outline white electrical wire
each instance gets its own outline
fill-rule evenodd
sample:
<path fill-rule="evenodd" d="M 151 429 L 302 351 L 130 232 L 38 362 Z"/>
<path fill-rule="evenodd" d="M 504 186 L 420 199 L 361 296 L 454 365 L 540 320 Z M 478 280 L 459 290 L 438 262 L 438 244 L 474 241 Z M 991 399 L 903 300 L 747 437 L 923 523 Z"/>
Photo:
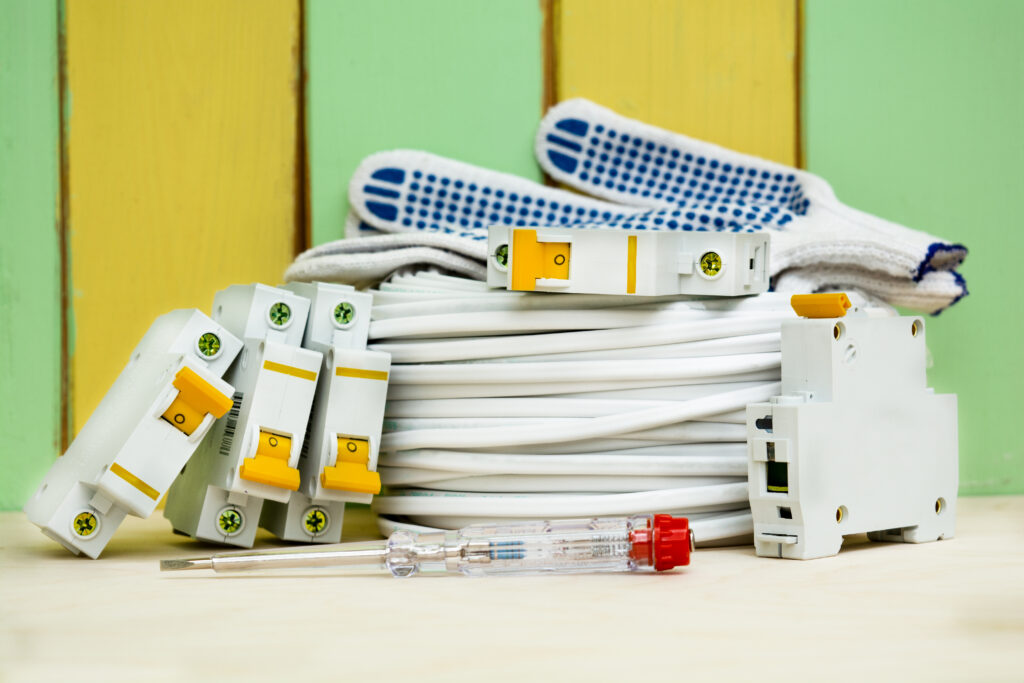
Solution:
<path fill-rule="evenodd" d="M 423 526 L 454 528 L 486 520 L 620 515 L 651 512 L 689 515 L 700 542 L 742 538 L 752 531 L 747 505 L 746 404 L 766 400 L 780 391 L 780 321 L 794 317 L 787 297 L 776 295 L 727 299 L 605 297 L 490 291 L 480 282 L 426 272 L 396 277 L 376 292 L 369 347 L 393 354 L 379 468 L 386 491 L 374 499 L 383 529 Z"/>
<path fill-rule="evenodd" d="M 442 429 L 408 431 L 388 434 L 382 438 L 381 450 L 396 451 L 420 448 L 485 448 L 565 442 L 625 435 L 741 408 L 750 403 L 765 401 L 779 393 L 780 383 L 772 382 L 759 387 L 738 390 L 661 407 L 637 410 L 626 413 L 595 418 L 568 421 L 555 425 L 538 423 L 530 429 L 523 427 L 508 428 Z"/>
<path fill-rule="evenodd" d="M 778 333 L 782 316 L 760 316 L 718 320 L 714 319 L 606 329 L 590 329 L 542 334 L 499 335 L 496 329 L 493 337 L 422 340 L 412 343 L 379 342 L 370 345 L 371 349 L 391 353 L 393 362 L 400 363 L 459 361 L 474 359 L 513 357 L 530 355 L 639 348 L 765 333 Z M 382 328 L 371 323 L 371 338 L 376 339 Z M 384 321 L 397 328 L 405 319 Z M 433 325 L 420 329 L 437 329 Z M 437 317 L 426 317 L 436 323 Z"/>
<path fill-rule="evenodd" d="M 446 450 L 413 450 L 382 455 L 379 462 L 383 466 L 399 468 L 412 468 L 469 474 L 589 475 L 708 476 L 743 476 L 747 470 L 746 445 L 737 443 L 703 444 L 664 446 L 652 446 L 593 454 L 551 454 L 487 453 Z"/>
<path fill-rule="evenodd" d="M 765 370 L 728 376 L 695 377 L 688 379 L 670 379 L 664 378 L 642 381 L 629 381 L 577 382 L 571 385 L 555 382 L 471 384 L 389 385 L 388 397 L 393 400 L 413 400 L 454 398 L 564 395 L 568 388 L 573 393 L 612 392 L 636 389 L 666 388 L 689 384 L 710 384 L 776 381 L 780 378 L 779 367 L 773 367 Z"/>
<path fill-rule="evenodd" d="M 639 514 L 653 510 L 686 510 L 703 511 L 722 509 L 734 509 L 748 500 L 746 482 L 739 482 L 678 489 L 597 495 L 532 493 L 495 495 L 481 493 L 404 491 L 396 495 L 382 495 L 375 498 L 374 506 L 381 514 L 398 515 L 468 516 L 480 515 L 483 509 L 487 515 L 525 519 L 558 518 Z"/>
<path fill-rule="evenodd" d="M 470 493 L 518 493 L 525 490 L 541 493 L 624 493 L 705 486 L 744 482 L 746 477 L 683 476 L 679 477 L 641 476 L 547 475 L 540 476 L 522 475 L 489 475 L 467 476 L 454 472 L 447 473 L 413 468 L 380 468 L 383 484 L 391 487 L 410 486 L 428 489 L 464 491 Z"/>
<path fill-rule="evenodd" d="M 574 417 L 596 417 L 643 408 L 660 407 L 672 402 L 667 400 L 619 399 L 544 397 L 525 398 L 451 399 L 442 399 L 431 401 L 390 401 L 386 408 L 386 417 L 399 419 L 487 418 L 502 419 L 541 417 L 555 418 Z M 744 411 L 733 411 L 705 417 L 707 421 L 724 422 L 744 422 Z M 402 431 L 397 419 L 392 419 L 389 423 L 389 430 Z"/>

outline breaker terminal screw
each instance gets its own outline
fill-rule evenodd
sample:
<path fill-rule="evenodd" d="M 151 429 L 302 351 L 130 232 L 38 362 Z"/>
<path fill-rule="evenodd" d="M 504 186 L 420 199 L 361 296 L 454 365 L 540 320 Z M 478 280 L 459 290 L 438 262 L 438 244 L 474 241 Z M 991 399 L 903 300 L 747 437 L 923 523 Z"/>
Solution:
<path fill-rule="evenodd" d="M 272 324 L 276 326 L 283 326 L 290 320 L 291 314 L 291 309 L 285 302 L 277 302 L 270 307 L 269 314 L 269 318 Z"/>
<path fill-rule="evenodd" d="M 328 518 L 326 512 L 321 508 L 315 507 L 308 510 L 305 514 L 303 523 L 306 531 L 311 535 L 317 535 L 322 533 L 326 530 L 328 523 Z"/>
<path fill-rule="evenodd" d="M 714 277 L 721 271 L 722 265 L 722 261 L 720 255 L 715 252 L 706 252 L 701 258 L 699 264 L 702 272 L 709 277 Z"/>
<path fill-rule="evenodd" d="M 333 312 L 334 320 L 340 325 L 347 325 L 354 319 L 355 311 L 354 307 L 348 302 L 341 302 L 335 307 Z"/>
<path fill-rule="evenodd" d="M 221 345 L 221 341 L 217 335 L 210 332 L 208 332 L 201 335 L 198 340 L 197 346 L 201 354 L 208 357 L 214 356 L 220 351 Z"/>
<path fill-rule="evenodd" d="M 85 511 L 76 515 L 73 521 L 73 529 L 76 535 L 86 538 L 95 533 L 99 525 L 97 517 L 91 512 Z"/>
<path fill-rule="evenodd" d="M 228 508 L 221 511 L 218 517 L 217 524 L 221 531 L 227 535 L 235 534 L 242 528 L 243 522 L 243 518 L 240 512 L 234 508 Z"/>

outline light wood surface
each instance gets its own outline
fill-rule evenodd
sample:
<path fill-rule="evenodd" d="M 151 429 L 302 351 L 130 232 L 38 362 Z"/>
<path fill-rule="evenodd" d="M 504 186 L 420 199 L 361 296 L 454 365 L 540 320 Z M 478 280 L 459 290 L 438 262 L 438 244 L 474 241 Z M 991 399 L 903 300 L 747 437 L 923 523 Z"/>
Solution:
<path fill-rule="evenodd" d="M 215 291 L 231 284 L 261 281 L 276 284 L 297 250 L 296 201 L 300 191 L 296 174 L 300 28 L 298 0 L 157 1 L 107 0 L 66 0 L 66 23 L 68 173 L 67 192 L 73 322 L 71 407 L 76 431 L 83 425 L 123 367 L 135 345 L 157 316 L 177 308 L 210 309 Z"/>
<path fill-rule="evenodd" d="M 873 544 L 853 536 L 838 557 L 804 562 L 757 558 L 750 547 L 698 551 L 687 569 L 658 575 L 595 575 L 503 578 L 352 576 L 333 574 L 216 575 L 203 572 L 159 573 L 158 559 L 209 554 L 218 548 L 173 535 L 163 518 L 128 519 L 99 561 L 76 558 L 43 536 L 19 513 L 0 514 L 0 680 L 184 680 L 188 679 L 371 680 L 731 680 L 834 679 L 1020 681 L 1024 623 L 1024 497 L 961 498 L 957 538 L 927 545 Z M 375 534 L 369 510 L 359 509 L 346 520 L 346 534 L 354 539 Z M 271 544 L 261 531 L 259 546 Z"/>
<path fill-rule="evenodd" d="M 786 164 L 796 164 L 798 155 L 797 86 L 798 39 L 797 0 L 725 0 L 714 2 L 681 2 L 677 0 L 558 0 L 554 3 L 555 87 L 558 100 L 584 96 L 632 118 Z"/>

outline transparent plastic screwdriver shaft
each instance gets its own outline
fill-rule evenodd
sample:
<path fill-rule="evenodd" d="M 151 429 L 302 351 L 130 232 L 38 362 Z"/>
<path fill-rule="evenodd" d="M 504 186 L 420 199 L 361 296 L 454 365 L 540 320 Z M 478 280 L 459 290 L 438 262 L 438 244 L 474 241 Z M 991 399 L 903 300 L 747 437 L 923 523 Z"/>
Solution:
<path fill-rule="evenodd" d="M 387 570 L 397 577 L 407 577 L 420 573 L 458 572 L 474 576 L 498 574 L 616 572 L 646 570 L 662 571 L 688 564 L 693 542 L 687 519 L 663 515 L 636 515 L 631 517 L 551 521 L 537 521 L 473 525 L 457 531 L 416 534 L 401 530 L 393 532 L 387 540 L 304 547 L 287 550 L 221 554 L 210 557 L 161 561 L 161 571 L 211 569 L 216 572 L 235 572 L 276 569 L 347 566 L 373 570 Z"/>

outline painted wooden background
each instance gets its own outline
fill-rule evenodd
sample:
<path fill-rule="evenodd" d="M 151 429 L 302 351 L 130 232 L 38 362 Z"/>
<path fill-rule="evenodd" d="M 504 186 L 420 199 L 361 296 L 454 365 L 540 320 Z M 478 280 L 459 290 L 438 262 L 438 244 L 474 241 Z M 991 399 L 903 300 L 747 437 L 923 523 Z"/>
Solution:
<path fill-rule="evenodd" d="M 532 141 L 541 106 L 544 77 L 542 70 L 542 11 L 536 0 L 430 0 L 424 3 L 401 0 L 306 0 L 307 109 L 312 241 L 317 244 L 342 237 L 347 205 L 348 181 L 361 159 L 374 152 L 398 148 L 421 149 L 538 180 L 541 174 L 533 159 Z"/>
<path fill-rule="evenodd" d="M 1024 440 L 1017 428 L 1024 410 L 1024 316 L 1016 298 L 1024 240 L 1017 200 L 1024 186 L 1024 58 L 1019 35 L 1024 24 L 1024 3 L 1014 0 L 900 0 L 812 0 L 806 4 L 805 131 L 808 168 L 829 178 L 841 199 L 858 207 L 966 244 L 971 251 L 962 269 L 971 295 L 928 323 L 928 344 L 935 361 L 928 378 L 937 391 L 959 394 L 961 493 L 1024 493 Z"/>
<path fill-rule="evenodd" d="M 58 13 L 56 3 L 0 0 L 0 466 L 0 510 L 19 507 L 41 480 L 59 448 L 61 428 L 61 341 L 62 337 L 61 258 L 62 241 L 59 221 L 60 129 L 58 61 Z"/>
<path fill-rule="evenodd" d="M 135 344 L 157 315 L 176 308 L 195 307 L 209 310 L 215 290 L 236 282 L 277 281 L 296 251 L 296 170 L 300 29 L 298 0 L 155 0 L 66 0 L 67 68 L 67 198 L 74 343 L 70 358 L 72 424 L 79 428 L 108 389 Z"/>
<path fill-rule="evenodd" d="M 6 153 L 0 159 L 0 313 L 0 419 L 13 478 L 0 479 L 0 508 L 17 506 L 55 455 L 65 396 L 72 434 L 106 391 L 136 341 L 156 315 L 175 307 L 209 307 L 215 290 L 233 282 L 276 281 L 297 250 L 342 236 L 348 176 L 365 155 L 383 149 L 412 146 L 540 180 L 531 152 L 534 130 L 546 104 L 569 97 L 585 96 L 633 117 L 786 163 L 801 161 L 833 180 L 841 196 L 857 206 L 966 241 L 974 250 L 966 268 L 974 295 L 930 324 L 936 387 L 961 394 L 964 491 L 1024 491 L 1021 443 L 1008 426 L 1022 406 L 1011 383 L 1021 383 L 1021 361 L 1003 346 L 1021 338 L 1020 318 L 996 306 L 1013 270 L 1009 255 L 1021 238 L 1001 227 L 1013 223 L 1006 196 L 1023 181 L 1019 127 L 1024 77 L 1014 26 L 1021 26 L 1021 5 L 1010 0 L 976 3 L 807 0 L 804 14 L 798 0 L 491 0 L 307 0 L 65 1 L 64 184 L 58 192 L 57 9 L 51 1 L 0 0 L 0 137 Z M 61 245 L 66 242 L 68 309 L 61 311 Z M 10 333 L 5 321 L 12 315 L 33 324 Z M 66 317 L 70 349 L 61 357 L 61 321 Z M 71 393 L 59 390 L 62 367 Z M 33 134 L 11 136 L 12 125 Z"/>
<path fill-rule="evenodd" d="M 555 85 L 558 100 L 584 96 L 630 117 L 784 163 L 797 163 L 798 124 L 797 63 L 798 29 L 796 0 L 725 0 L 718 2 L 659 0 L 624 2 L 617 0 L 563 0 L 554 3 Z"/>

